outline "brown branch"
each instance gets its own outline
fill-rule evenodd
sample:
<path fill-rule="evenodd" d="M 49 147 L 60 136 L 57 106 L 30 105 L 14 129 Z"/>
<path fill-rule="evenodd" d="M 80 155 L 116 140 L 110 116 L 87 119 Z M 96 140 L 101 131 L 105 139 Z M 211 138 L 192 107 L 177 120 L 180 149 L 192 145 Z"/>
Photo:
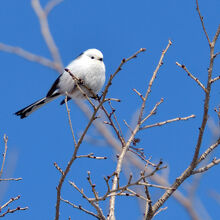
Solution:
<path fill-rule="evenodd" d="M 22 207 L 18 207 L 14 209 L 9 209 L 8 207 L 7 211 L 1 214 L 0 213 L 0 217 L 4 217 L 5 216 L 9 213 L 13 213 L 17 211 L 21 211 L 29 209 L 27 208 L 29 207 L 20 208 Z"/>
<path fill-rule="evenodd" d="M 97 107 L 93 113 L 91 118 L 86 127 L 83 133 L 78 141 L 76 146 L 75 147 L 73 154 L 64 171 L 64 173 L 61 177 L 57 188 L 57 196 L 56 209 L 55 220 L 58 220 L 59 218 L 60 201 L 61 193 L 62 186 L 66 177 L 67 173 L 68 174 L 73 163 L 76 159 L 77 157 L 77 153 L 82 142 L 87 132 L 95 118 L 96 114 L 103 103 L 104 102 L 100 103 L 98 107 Z"/>
<path fill-rule="evenodd" d="M 204 167 L 198 169 L 193 171 L 192 174 L 196 174 L 204 172 L 208 170 L 214 166 L 219 164 L 220 163 L 220 159 L 217 160 L 216 158 L 214 159 L 213 160 L 213 161 Z"/>
<path fill-rule="evenodd" d="M 94 125 L 97 130 L 105 139 L 108 144 L 119 153 L 121 150 L 121 145 L 120 143 L 111 132 L 102 122 L 103 121 L 96 120 L 95 122 L 94 120 Z M 199 220 L 199 218 L 194 208 L 195 207 L 192 207 L 190 202 L 188 198 L 187 198 L 178 190 L 177 189 L 173 195 L 173 196 L 186 210 L 190 217 L 194 220 Z M 138 169 L 142 170 L 145 168 L 145 164 L 135 156 L 132 154 L 127 154 L 127 160 L 132 164 Z M 153 181 L 161 185 L 168 186 L 172 185 L 163 177 L 163 176 L 156 173 L 154 175 L 150 177 L 152 181 Z M 91 118 L 92 114 L 90 110 L 87 106 L 85 102 L 80 102 L 76 100 L 75 101 L 76 103 L 80 108 L 87 118 Z M 149 166 L 148 168 L 148 172 L 151 172 L 152 170 Z M 106 182 L 107 178 L 105 178 Z"/>
<path fill-rule="evenodd" d="M 201 161 L 202 161 L 216 148 L 220 143 L 220 138 L 215 142 L 217 143 L 215 143 L 208 148 L 200 157 L 197 162 L 198 165 Z"/>
<path fill-rule="evenodd" d="M 217 41 L 220 34 L 220 23 L 217 29 L 216 33 L 213 39 L 213 43 L 212 41 L 213 45 L 214 43 L 213 47 Z M 216 56 L 216 55 L 220 54 L 220 52 L 217 53 L 212 55 L 214 56 L 213 58 L 217 57 Z"/>
<path fill-rule="evenodd" d="M 210 40 L 207 32 L 204 24 L 203 17 L 201 14 L 199 7 L 198 0 L 196 0 L 196 9 L 198 12 L 198 13 L 202 26 L 204 32 L 206 37 L 210 47 L 211 44 L 211 41 Z"/>
<path fill-rule="evenodd" d="M 88 176 L 87 179 L 92 189 L 92 191 L 94 195 L 96 200 L 98 201 L 98 194 L 96 190 L 95 189 L 96 185 L 92 183 L 91 179 L 91 175 L 90 171 L 87 172 Z"/>
<path fill-rule="evenodd" d="M 112 114 L 116 123 L 119 130 L 119 134 L 122 138 L 124 141 L 124 139 L 123 135 L 122 130 L 119 123 L 115 113 L 116 110 L 114 109 L 111 103 L 111 101 L 108 101 L 110 107 L 112 111 Z"/>
<path fill-rule="evenodd" d="M 85 213 L 97 218 L 98 219 L 100 219 L 99 216 L 92 212 L 87 210 L 80 205 L 78 205 L 78 206 L 74 204 L 69 201 L 62 198 L 61 197 L 61 201 L 62 201 L 70 205 L 74 208 L 78 209 L 84 212 L 85 212 Z"/>
<path fill-rule="evenodd" d="M 220 79 L 220 75 L 216 77 L 211 80 L 211 83 L 213 83 L 218 80 Z"/>
<path fill-rule="evenodd" d="M 219 127 L 220 125 L 220 105 L 219 107 L 214 109 L 214 110 L 217 114 L 219 121 Z"/>
<path fill-rule="evenodd" d="M 219 54 L 220 56 L 220 51 L 214 54 L 214 58 L 216 58 Z"/>
<path fill-rule="evenodd" d="M 95 107 L 92 115 L 87 125 L 78 141 L 76 146 L 75 147 L 73 154 L 67 165 L 63 175 L 61 177 L 59 183 L 57 187 L 57 198 L 56 205 L 55 220 L 58 220 L 59 218 L 60 202 L 61 194 L 61 190 L 65 179 L 67 174 L 68 174 L 73 163 L 76 160 L 78 151 L 81 144 L 88 130 L 92 124 L 95 119 L 96 119 L 96 115 L 99 109 L 102 107 L 106 100 L 105 99 L 108 92 L 108 90 L 112 83 L 112 81 L 117 74 L 121 69 L 122 66 L 127 62 L 133 58 L 137 56 L 137 54 L 141 53 L 141 52 L 145 51 L 145 49 L 141 49 L 132 56 L 127 59 L 123 59 L 121 63 L 113 75 L 111 75 L 106 86 L 102 95 L 101 101 L 100 99 L 99 101 L 99 105 L 96 107 Z"/>
<path fill-rule="evenodd" d="M 142 94 L 135 89 L 132 90 L 142 99 L 143 102 L 144 100 L 144 98 Z"/>
<path fill-rule="evenodd" d="M 62 174 L 60 175 L 64 175 L 64 173 L 62 169 L 60 168 L 56 162 L 54 162 L 54 165 L 57 170 Z"/>
<path fill-rule="evenodd" d="M 209 42 L 210 52 L 210 61 L 208 71 L 208 76 L 206 88 L 205 99 L 204 105 L 203 116 L 201 126 L 199 130 L 199 133 L 197 143 L 195 147 L 195 150 L 191 164 L 188 167 L 176 180 L 171 187 L 174 189 L 170 190 L 167 190 L 153 206 L 153 212 L 156 213 L 156 212 L 165 202 L 181 184 L 190 176 L 191 176 L 193 171 L 197 165 L 198 156 L 200 151 L 201 146 L 203 137 L 207 122 L 208 118 L 209 105 L 211 88 L 211 82 L 213 69 L 214 59 L 215 59 L 214 54 L 214 50 L 215 44 L 219 36 L 220 32 L 220 26 L 219 26 L 214 38 L 212 42 L 210 42 L 210 41 L 207 34 L 205 30 L 204 24 L 198 7 L 198 0 L 196 0 L 197 5 L 197 9 L 202 23 L 203 29 Z"/>
<path fill-rule="evenodd" d="M 68 106 L 67 99 L 67 95 L 65 98 L 65 104 L 68 116 L 69 125 L 71 130 L 72 135 L 74 143 L 75 148 L 77 144 L 73 129 L 70 115 L 70 110 Z"/>
<path fill-rule="evenodd" d="M 56 64 L 52 61 L 48 59 L 38 55 L 36 55 L 23 49 L 19 47 L 16 47 L 8 45 L 1 43 L 0 44 L 0 50 L 5 52 L 14 54 L 32 62 L 35 62 L 40 64 L 44 66 L 46 66 L 59 72 L 59 69 Z"/>
<path fill-rule="evenodd" d="M 14 209 L 12 209 L 8 208 L 6 211 L 1 214 L 0 215 L 0 217 L 3 217 L 9 213 L 13 213 L 20 210 L 24 210 L 28 209 L 28 207 L 20 208 L 22 207 L 18 207 Z M 3 209 L 7 207 L 8 205 L 17 200 L 20 199 L 21 196 L 19 195 L 16 197 L 11 198 L 11 199 L 1 206 L 0 207 L 0 214 L 1 213 Z"/>
<path fill-rule="evenodd" d="M 6 207 L 11 203 L 19 199 L 20 199 L 21 196 L 19 195 L 16 197 L 14 197 L 12 198 L 3 205 L 0 207 L 0 211 L 4 208 Z"/>
<path fill-rule="evenodd" d="M 134 128 L 133 132 L 126 143 L 123 147 L 121 152 L 119 156 L 116 168 L 115 173 L 116 174 L 113 179 L 112 190 L 112 191 L 116 190 L 119 183 L 119 181 L 118 183 L 120 173 L 122 168 L 122 164 L 126 153 L 136 134 L 139 130 L 141 125 L 142 118 L 145 107 L 146 102 L 149 94 L 151 90 L 152 85 L 159 69 L 162 64 L 162 59 L 163 61 L 164 56 L 171 44 L 171 42 L 170 40 L 166 48 L 162 53 L 161 57 L 157 66 L 155 70 L 148 86 L 148 88 L 144 98 L 144 100 L 141 106 L 138 122 L 135 129 Z M 115 218 L 115 195 L 112 195 L 110 198 L 109 209 L 109 214 L 107 219 L 110 220 L 114 220 Z"/>
<path fill-rule="evenodd" d="M 144 182 L 143 180 L 148 177 L 152 175 L 153 174 L 148 174 L 144 176 L 143 175 L 137 180 L 133 182 L 131 182 L 131 180 L 132 176 L 131 175 L 126 185 L 122 186 L 119 186 L 119 183 L 116 189 L 112 190 L 111 190 L 109 185 L 109 181 L 111 177 L 105 178 L 104 178 L 106 182 L 107 186 L 107 190 L 105 194 L 99 198 L 97 194 L 95 197 L 96 198 L 88 198 L 91 202 L 95 202 L 102 201 L 106 200 L 107 198 L 113 196 L 117 196 L 124 195 L 123 193 L 126 191 L 131 192 L 131 190 L 133 195 L 134 193 L 138 198 L 138 196 L 143 199 L 146 200 L 148 200 L 147 199 L 132 191 L 132 190 L 128 189 L 133 186 L 139 186 L 152 187 L 161 189 L 165 189 L 166 190 L 171 188 L 169 187 L 153 184 L 149 184 L 148 182 Z M 159 167 L 154 171 L 159 171 L 159 170 L 164 168 L 165 167 L 159 168 Z M 90 181 L 90 185 L 92 188 L 93 191 L 94 185 L 94 183 L 93 185 Z M 130 194 L 126 195 L 129 196 L 130 196 Z M 159 166 L 161 165 L 159 162 Z M 94 194 L 97 192 L 93 192 Z M 114 174 L 113 176 L 115 176 Z"/>
<path fill-rule="evenodd" d="M 152 202 L 150 194 L 148 187 L 148 186 L 143 187 L 145 188 L 145 193 L 147 197 L 148 201 L 146 203 L 145 213 L 145 217 L 153 215 L 152 214 L 152 210 L 153 212 L 152 207 Z M 145 183 L 146 182 L 147 182 L 145 178 L 143 179 Z"/>
<path fill-rule="evenodd" d="M 191 118 L 195 118 L 195 115 L 189 115 L 191 116 L 183 117 L 179 117 L 172 119 L 167 120 L 162 122 L 154 123 L 156 124 L 147 125 L 143 127 L 140 128 L 140 130 L 146 129 L 150 128 L 164 125 L 170 123 L 178 121 L 183 121 L 187 120 Z"/>
<path fill-rule="evenodd" d="M 7 150 L 7 146 L 8 138 L 5 134 L 4 136 L 4 140 L 5 146 L 3 155 L 3 159 L 0 172 L 0 178 L 3 172 L 5 162 Z"/>
<path fill-rule="evenodd" d="M 97 203 L 88 198 L 84 192 L 83 189 L 81 190 L 78 188 L 74 182 L 69 181 L 70 185 L 72 185 L 83 197 L 84 198 L 95 208 L 98 214 L 97 215 L 100 220 L 105 220 L 105 217 L 103 213 L 101 208 L 99 207 Z"/>
<path fill-rule="evenodd" d="M 61 74 L 63 70 L 63 66 L 59 53 L 58 48 L 57 48 L 50 31 L 48 22 L 47 17 L 47 15 L 45 11 L 42 7 L 39 1 L 40 0 L 31 0 L 31 3 L 33 8 L 35 12 L 38 17 L 40 23 L 41 31 L 43 37 L 52 56 L 54 61 L 57 66 L 57 70 L 58 68 Z"/>
<path fill-rule="evenodd" d="M 162 55 L 161 56 L 158 64 L 155 70 L 149 83 L 147 91 L 145 95 L 144 100 L 141 107 L 139 116 L 138 123 L 140 123 L 142 119 L 144 109 L 145 109 L 146 102 L 149 95 L 151 91 L 151 88 L 158 72 L 163 63 L 163 60 L 166 53 L 170 46 L 171 46 L 172 43 L 169 39 L 169 42 L 165 50 L 162 51 Z"/>
<path fill-rule="evenodd" d="M 90 88 L 85 84 L 84 83 L 82 80 L 82 79 L 77 78 L 68 68 L 65 68 L 65 71 L 69 73 L 73 80 L 74 80 L 78 90 L 79 90 L 84 97 L 88 100 L 90 104 L 93 108 L 94 109 L 95 109 L 95 105 L 92 102 L 90 98 L 84 90 L 83 92 L 83 88 L 82 90 L 81 86 L 85 88 L 87 91 L 88 89 L 89 94 L 90 92 L 93 97 L 94 97 L 97 95 L 95 94 L 94 93 L 91 88 Z"/>
<path fill-rule="evenodd" d="M 176 61 L 176 65 L 180 67 L 184 70 L 185 70 L 189 77 L 190 76 L 205 92 L 207 92 L 206 88 L 205 87 L 199 80 L 199 79 L 192 75 L 186 67 L 186 66 L 177 62 Z"/>
<path fill-rule="evenodd" d="M 157 109 L 160 104 L 163 103 L 163 98 L 161 98 L 161 100 L 157 103 L 156 104 L 152 110 L 151 110 L 150 114 L 145 117 L 141 122 L 142 125 L 148 118 L 149 118 L 153 115 L 156 114 Z M 141 127 L 140 129 L 142 129 Z"/>

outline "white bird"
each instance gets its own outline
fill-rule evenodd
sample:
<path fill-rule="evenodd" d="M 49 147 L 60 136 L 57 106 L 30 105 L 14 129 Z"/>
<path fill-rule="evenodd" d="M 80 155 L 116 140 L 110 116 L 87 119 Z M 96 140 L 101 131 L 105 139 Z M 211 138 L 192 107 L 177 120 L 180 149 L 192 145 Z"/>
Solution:
<path fill-rule="evenodd" d="M 18 116 L 22 119 L 28 116 L 39 108 L 53 100 L 61 95 L 68 96 L 68 100 L 73 99 L 80 98 L 84 97 L 83 93 L 78 89 L 74 79 L 70 74 L 70 73 L 82 81 L 85 86 L 80 86 L 85 93 L 90 97 L 91 97 L 98 93 L 102 88 L 105 82 L 105 66 L 103 60 L 103 55 L 100 50 L 94 49 L 88 49 L 82 53 L 65 68 L 71 72 L 64 71 L 56 80 L 48 92 L 45 98 L 43 98 L 24 108 L 15 113 Z M 63 100 L 60 104 L 64 104 L 66 102 Z M 85 88 L 90 88 L 90 92 L 88 89 Z"/>

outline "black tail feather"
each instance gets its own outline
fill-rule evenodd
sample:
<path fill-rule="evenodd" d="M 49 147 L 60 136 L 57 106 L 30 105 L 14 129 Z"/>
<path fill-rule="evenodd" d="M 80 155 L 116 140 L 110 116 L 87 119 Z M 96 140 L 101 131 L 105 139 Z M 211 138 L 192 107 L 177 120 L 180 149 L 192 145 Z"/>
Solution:
<path fill-rule="evenodd" d="M 24 108 L 14 113 L 15 115 L 20 116 L 21 120 L 22 119 L 28 116 L 33 112 L 47 103 L 48 103 L 54 99 L 61 94 L 56 93 L 58 94 L 51 95 L 53 96 L 43 98 Z"/>

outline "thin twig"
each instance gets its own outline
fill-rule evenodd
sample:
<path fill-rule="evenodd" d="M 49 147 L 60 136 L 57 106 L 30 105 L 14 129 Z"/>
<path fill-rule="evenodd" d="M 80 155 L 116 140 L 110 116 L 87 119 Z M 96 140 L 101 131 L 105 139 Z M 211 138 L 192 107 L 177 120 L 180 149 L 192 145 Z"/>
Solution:
<path fill-rule="evenodd" d="M 197 165 L 198 163 L 198 158 L 202 142 L 203 137 L 207 122 L 208 118 L 209 104 L 210 101 L 211 83 L 213 69 L 214 59 L 215 59 L 214 54 L 214 50 L 215 44 L 219 36 L 220 32 L 220 24 L 219 26 L 212 42 L 210 42 L 209 38 L 204 26 L 203 20 L 200 13 L 198 6 L 198 0 L 196 0 L 197 8 L 203 28 L 204 31 L 206 36 L 209 43 L 210 51 L 210 61 L 208 71 L 208 77 L 207 81 L 205 97 L 203 114 L 201 126 L 199 129 L 199 133 L 197 141 L 195 148 L 195 150 L 191 164 L 188 167 L 175 181 L 172 186 L 172 190 L 167 190 L 158 200 L 153 206 L 153 212 L 156 213 L 160 208 L 180 185 L 190 176 L 191 176 L 193 171 Z"/>
<path fill-rule="evenodd" d="M 0 179 L 0 183 L 2 181 L 19 181 L 23 179 L 21 178 L 3 178 L 5 179 Z"/>
<path fill-rule="evenodd" d="M 74 145 L 76 148 L 77 144 L 76 139 L 74 133 L 71 120 L 70 114 L 70 110 L 68 106 L 67 99 L 67 95 L 65 98 L 65 104 L 68 116 L 69 125 L 71 130 L 72 136 L 74 141 Z"/>
<path fill-rule="evenodd" d="M 153 115 L 156 114 L 157 109 L 159 105 L 163 102 L 163 98 L 161 98 L 161 100 L 157 103 L 156 104 L 149 114 L 141 121 L 141 125 L 142 124 L 149 118 Z"/>
<path fill-rule="evenodd" d="M 5 162 L 7 150 L 7 146 L 8 138 L 5 134 L 4 136 L 4 140 L 5 146 L 3 155 L 3 159 L 1 168 L 0 173 L 0 178 L 3 172 Z"/>
<path fill-rule="evenodd" d="M 108 144 L 114 148 L 117 152 L 121 152 L 121 144 L 108 128 L 100 121 L 96 120 L 93 124 L 97 130 L 105 139 Z M 176 190 L 174 195 L 173 193 L 173 198 L 183 206 L 187 211 L 190 217 L 194 220 L 199 220 L 199 218 L 197 213 L 194 207 L 190 206 L 190 202 L 188 198 L 187 198 L 178 190 Z M 138 169 L 144 169 L 145 165 L 136 157 L 135 157 L 131 154 L 127 154 L 127 160 L 132 164 Z M 169 181 L 157 173 L 154 174 L 154 175 L 150 177 L 153 181 L 161 185 L 165 185 L 168 186 L 172 185 L 168 182 Z M 76 100 L 75 101 L 76 103 L 80 108 L 87 118 L 91 118 L 92 114 L 91 110 L 88 108 L 85 102 L 80 102 Z M 152 169 L 149 167 L 148 169 L 150 173 Z"/>
<path fill-rule="evenodd" d="M 110 108 L 111 108 L 114 119 L 117 125 L 119 130 L 120 136 L 124 139 L 122 130 L 120 125 L 118 121 L 115 113 L 115 109 L 113 107 L 111 103 L 111 101 L 108 101 Z"/>
<path fill-rule="evenodd" d="M 206 158 L 219 144 L 220 146 L 220 137 L 216 142 L 209 147 L 200 157 L 197 162 L 197 164 L 198 164 Z"/>
<path fill-rule="evenodd" d="M 198 169 L 193 171 L 192 174 L 196 174 L 204 172 L 208 170 L 214 166 L 219 164 L 220 163 L 220 159 L 213 159 L 213 161 L 204 167 Z"/>
<path fill-rule="evenodd" d="M 170 123 L 178 121 L 183 121 L 187 120 L 191 118 L 195 118 L 195 115 L 189 115 L 191 116 L 183 117 L 179 117 L 172 119 L 167 120 L 162 122 L 160 122 L 153 124 L 144 126 L 139 129 L 141 130 L 150 128 L 164 125 Z"/>
<path fill-rule="evenodd" d="M 213 83 L 218 80 L 220 79 L 220 75 L 216 77 L 211 80 L 211 83 Z"/>
<path fill-rule="evenodd" d="M 176 65 L 180 67 L 184 70 L 185 70 L 188 75 L 189 76 L 202 88 L 206 93 L 207 91 L 205 87 L 199 80 L 199 79 L 192 75 L 194 74 L 190 73 L 190 72 L 186 67 L 186 66 L 177 62 L 176 61 Z"/>
<path fill-rule="evenodd" d="M 75 157 L 78 158 L 88 158 L 92 159 L 103 160 L 104 158 L 104 160 L 108 158 L 106 156 L 102 157 L 100 157 L 94 156 L 94 153 L 91 153 L 87 155 L 80 155 Z"/>
<path fill-rule="evenodd" d="M 6 207 L 11 203 L 19 199 L 20 199 L 21 196 L 19 195 L 16 197 L 14 197 L 12 198 L 3 205 L 0 207 L 0 211 L 1 210 Z"/>
<path fill-rule="evenodd" d="M 88 198 L 84 192 L 84 191 L 79 189 L 74 182 L 69 181 L 70 185 L 72 185 L 83 197 L 84 198 L 95 208 L 98 214 L 97 215 L 100 220 L 105 220 L 105 217 L 103 213 L 101 208 L 97 205 L 97 203 Z"/>
<path fill-rule="evenodd" d="M 35 12 L 38 17 L 40 24 L 41 28 L 41 32 L 44 39 L 50 52 L 52 57 L 58 68 L 60 73 L 62 73 L 63 69 L 63 66 L 58 49 L 54 41 L 50 31 L 48 22 L 47 17 L 47 15 L 41 5 L 39 0 L 31 0 L 32 6 Z"/>
<path fill-rule="evenodd" d="M 81 144 L 84 139 L 85 135 L 86 135 L 88 130 L 92 124 L 95 119 L 96 119 L 96 115 L 99 109 L 102 107 L 106 100 L 106 96 L 108 92 L 108 90 L 112 83 L 112 81 L 117 74 L 121 69 L 122 66 L 127 62 L 136 56 L 140 53 L 146 50 L 144 49 L 140 49 L 140 50 L 136 52 L 136 53 L 127 59 L 123 59 L 121 62 L 121 63 L 113 75 L 111 75 L 105 88 L 98 106 L 94 108 L 93 114 L 92 114 L 90 119 L 81 136 L 78 141 L 76 146 L 75 147 L 73 154 L 66 167 L 64 171 L 64 173 L 61 177 L 59 181 L 59 183 L 57 187 L 57 199 L 56 203 L 55 220 L 58 220 L 59 218 L 60 202 L 61 194 L 61 190 L 65 179 L 70 170 L 73 163 L 76 160 L 78 151 Z M 105 219 L 103 214 L 99 212 L 98 215 L 101 219 Z"/>
<path fill-rule="evenodd" d="M 141 123 L 143 112 L 145 108 L 145 104 L 148 96 L 151 90 L 152 85 L 158 71 L 162 63 L 163 58 L 168 49 L 171 44 L 171 42 L 170 40 L 166 48 L 162 53 L 159 63 L 154 72 L 149 84 L 148 89 L 144 98 L 144 100 L 141 106 L 141 108 L 139 118 L 136 127 L 128 140 L 124 146 L 119 156 L 115 172 L 116 174 L 113 179 L 112 190 L 116 190 L 118 185 L 119 176 L 122 168 L 122 164 L 126 153 L 137 132 L 138 132 L 141 125 Z M 108 220 L 114 220 L 115 218 L 115 197 L 113 194 L 110 199 L 109 210 Z"/>
<path fill-rule="evenodd" d="M 57 170 L 62 174 L 60 175 L 64 175 L 64 173 L 62 169 L 60 168 L 56 162 L 54 162 L 54 165 Z"/>
<path fill-rule="evenodd" d="M 88 90 L 88 92 L 92 94 L 93 98 L 94 97 L 97 95 L 95 94 L 94 93 L 91 88 L 90 88 L 85 84 L 84 83 L 82 80 L 82 79 L 77 78 L 68 68 L 65 68 L 65 71 L 69 73 L 73 80 L 74 80 L 78 90 L 79 90 L 84 97 L 88 100 L 90 104 L 93 108 L 94 109 L 95 109 L 95 105 L 92 102 L 90 98 L 87 94 L 80 86 L 81 84 L 82 86 L 83 87 Z"/>
<path fill-rule="evenodd" d="M 163 207 L 165 208 L 160 208 L 154 215 L 154 216 L 158 215 L 161 211 L 163 211 L 167 210 L 168 207 Z"/>
<path fill-rule="evenodd" d="M 211 44 L 211 41 L 210 40 L 207 32 L 204 24 L 203 17 L 201 14 L 199 7 L 198 0 L 196 0 L 196 9 L 198 12 L 198 13 L 202 26 L 204 32 L 206 37 L 210 47 Z"/>
<path fill-rule="evenodd" d="M 91 174 L 89 170 L 87 173 L 88 175 L 87 179 L 92 189 L 92 191 L 94 195 L 96 200 L 98 199 L 98 194 L 96 190 L 95 191 L 95 187 L 96 185 L 92 183 L 91 176 Z"/>
<path fill-rule="evenodd" d="M 65 0 L 52 0 L 48 2 L 44 8 L 45 15 L 48 16 L 48 15 L 52 10 L 52 9 L 63 1 Z"/>
<path fill-rule="evenodd" d="M 56 64 L 52 61 L 48 59 L 38 55 L 34 54 L 23 49 L 19 47 L 16 47 L 1 43 L 0 44 L 0 50 L 5 52 L 14 54 L 32 62 L 35 62 L 40 64 L 44 66 L 46 66 L 59 72 L 59 69 Z"/>
<path fill-rule="evenodd" d="M 143 102 L 144 100 L 144 98 L 142 94 L 135 89 L 132 90 L 142 99 Z"/>
<path fill-rule="evenodd" d="M 78 205 L 78 206 L 74 204 L 69 201 L 62 198 L 61 197 L 61 201 L 62 201 L 70 205 L 74 208 L 78 209 L 90 215 L 93 215 L 91 216 L 98 218 L 96 219 L 100 219 L 99 216 L 92 212 L 87 210 L 80 205 Z"/>
<path fill-rule="evenodd" d="M 27 207 L 22 207 L 24 208 L 18 207 L 14 209 L 7 209 L 7 211 L 1 214 L 0 213 L 0 217 L 4 217 L 5 216 L 9 213 L 13 213 L 17 211 L 21 211 L 26 210 L 29 208 Z"/>

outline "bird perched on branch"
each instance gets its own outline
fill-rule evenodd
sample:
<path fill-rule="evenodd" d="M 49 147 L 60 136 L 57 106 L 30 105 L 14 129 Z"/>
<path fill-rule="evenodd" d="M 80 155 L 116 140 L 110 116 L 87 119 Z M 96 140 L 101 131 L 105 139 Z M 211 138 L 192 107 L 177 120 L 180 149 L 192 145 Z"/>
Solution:
<path fill-rule="evenodd" d="M 68 100 L 73 99 L 80 98 L 84 98 L 85 94 L 91 97 L 95 96 L 92 94 L 97 94 L 102 88 L 105 82 L 105 66 L 103 60 L 103 55 L 100 50 L 94 49 L 88 49 L 82 53 L 67 66 L 65 70 L 56 80 L 50 89 L 45 97 L 22 109 L 15 113 L 18 116 L 22 119 L 28 116 L 39 108 L 62 95 L 67 96 Z M 79 85 L 81 90 L 77 87 L 77 84 L 73 77 L 83 82 L 83 85 Z M 64 100 L 59 104 L 64 104 L 65 102 Z"/>

